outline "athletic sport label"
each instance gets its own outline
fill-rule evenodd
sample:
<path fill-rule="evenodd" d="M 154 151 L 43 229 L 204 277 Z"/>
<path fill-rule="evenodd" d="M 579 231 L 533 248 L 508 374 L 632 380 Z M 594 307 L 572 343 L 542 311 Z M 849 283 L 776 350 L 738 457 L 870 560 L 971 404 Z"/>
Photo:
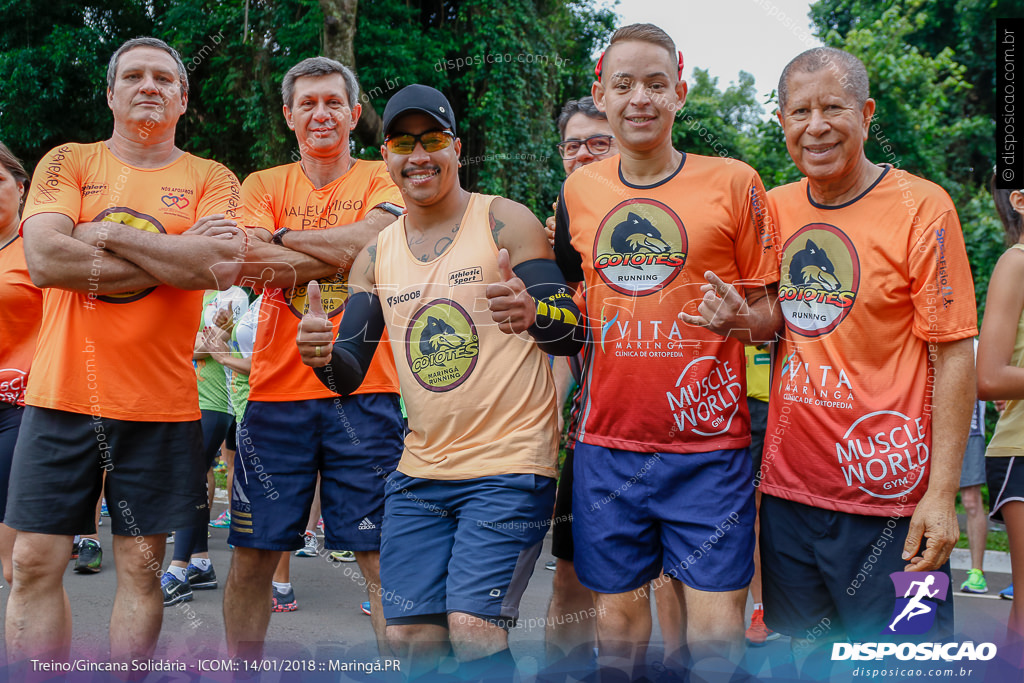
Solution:
<path fill-rule="evenodd" d="M 476 366 L 479 355 L 479 337 L 471 317 L 460 305 L 449 299 L 436 299 L 421 307 L 414 315 L 406 332 L 406 351 L 408 363 L 420 385 L 429 391 L 444 392 L 456 388 L 468 379 Z"/>
<path fill-rule="evenodd" d="M 620 203 L 607 214 L 597 231 L 594 246 L 594 267 L 601 279 L 617 292 L 639 296 L 653 294 L 671 283 L 681 271 L 687 256 L 687 236 L 682 221 L 668 206 L 652 199 L 630 199 Z"/>
<path fill-rule="evenodd" d="M 815 223 L 803 227 L 785 242 L 780 278 L 779 299 L 787 327 L 792 332 L 803 337 L 818 337 L 830 333 L 850 314 L 855 302 L 860 282 L 860 266 L 856 251 L 850 239 L 837 227 L 823 223 Z"/>
<path fill-rule="evenodd" d="M 730 361 L 723 361 L 713 356 L 705 356 L 692 360 L 683 370 L 675 384 L 678 394 L 666 393 L 669 405 L 672 410 L 677 430 L 681 432 L 689 431 L 697 435 L 709 437 L 727 433 L 745 395 L 744 387 L 740 380 L 739 369 Z"/>

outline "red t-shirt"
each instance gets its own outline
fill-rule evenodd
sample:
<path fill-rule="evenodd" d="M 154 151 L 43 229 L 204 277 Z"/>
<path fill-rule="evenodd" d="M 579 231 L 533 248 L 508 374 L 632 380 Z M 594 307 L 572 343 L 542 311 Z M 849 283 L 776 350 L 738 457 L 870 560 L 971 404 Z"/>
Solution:
<path fill-rule="evenodd" d="M 582 167 L 565 180 L 557 214 L 557 257 L 566 279 L 585 281 L 584 300 L 591 335 L 586 351 L 577 439 L 584 443 L 639 452 L 704 452 L 745 447 L 750 441 L 742 344 L 677 320 L 680 311 L 696 314 L 706 271 L 711 270 L 727 283 L 761 286 L 778 280 L 777 259 L 764 190 L 757 173 L 743 162 L 686 154 L 675 174 L 652 187 L 630 186 L 620 177 L 618 156 Z"/>
<path fill-rule="evenodd" d="M 910 515 L 926 489 L 930 464 L 933 372 L 927 344 L 952 341 L 976 336 L 976 311 L 974 289 L 958 217 L 949 196 L 937 185 L 888 166 L 878 181 L 858 198 L 836 208 L 817 205 L 810 200 L 806 180 L 775 189 L 767 196 L 783 242 L 779 296 L 785 320 L 785 338 L 780 342 L 774 373 L 765 445 L 762 492 L 817 507 L 864 515 Z"/>

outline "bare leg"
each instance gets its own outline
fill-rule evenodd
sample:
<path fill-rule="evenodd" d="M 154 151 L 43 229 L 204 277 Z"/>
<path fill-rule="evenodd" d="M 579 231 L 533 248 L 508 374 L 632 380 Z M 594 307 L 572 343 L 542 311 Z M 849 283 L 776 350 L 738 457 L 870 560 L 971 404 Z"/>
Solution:
<path fill-rule="evenodd" d="M 440 660 L 450 652 L 449 630 L 441 626 L 430 624 L 410 624 L 386 626 L 386 634 L 388 646 L 402 661 L 402 670 L 409 682 L 435 670 Z"/>
<path fill-rule="evenodd" d="M 981 484 L 962 488 L 961 493 L 962 502 L 967 514 L 967 534 L 970 551 L 972 568 L 983 570 L 984 553 L 986 544 L 988 522 L 981 493 Z"/>
<path fill-rule="evenodd" d="M 1017 586 L 1024 586 L 1024 502 L 1018 501 L 1011 501 L 1004 504 L 1001 509 L 1004 520 L 1006 524 L 1009 544 L 1012 576 L 1015 590 Z M 1010 614 L 1007 626 L 1007 642 L 1008 650 L 1017 654 L 1018 660 L 1011 662 L 1016 666 L 1022 666 L 1024 657 L 1024 599 L 1015 599 L 1011 605 Z"/>
<path fill-rule="evenodd" d="M 738 661 L 741 654 L 741 646 L 744 634 L 744 608 L 746 600 L 747 588 L 726 592 L 712 592 L 700 591 L 683 585 L 687 619 L 686 632 L 686 642 L 691 660 L 695 667 L 704 659 L 724 658 L 732 662 Z"/>
<path fill-rule="evenodd" d="M 62 579 L 70 554 L 73 537 L 21 532 L 16 535 L 13 551 L 13 582 L 6 613 L 5 634 L 8 662 L 15 663 L 34 658 L 49 658 L 66 660 L 70 652 L 71 632 L 71 615 L 69 601 L 63 587 Z"/>
<path fill-rule="evenodd" d="M 389 647 L 386 632 L 386 623 L 383 615 L 382 600 L 382 592 L 379 567 L 380 553 L 376 551 L 368 552 L 360 552 L 354 553 L 366 584 L 369 600 L 371 604 L 371 622 L 377 642 L 380 656 L 385 657 L 393 656 L 393 652 Z"/>
<path fill-rule="evenodd" d="M 617 669 L 625 673 L 631 680 L 643 671 L 648 643 L 652 632 L 650 601 L 647 586 L 632 592 L 616 594 L 593 593 L 597 611 L 596 629 L 598 648 L 598 663 L 600 668 Z"/>
<path fill-rule="evenodd" d="M 2 566 L 3 577 L 9 587 L 12 583 L 13 579 L 13 548 L 16 535 L 16 532 L 5 524 L 0 523 L 0 563 Z"/>
<path fill-rule="evenodd" d="M 755 537 L 754 560 L 754 574 L 749 587 L 751 598 L 755 604 L 763 603 L 759 541 L 759 534 L 760 526 L 759 511 L 761 499 L 761 493 L 759 488 L 755 492 L 755 499 L 756 509 L 758 513 L 755 517 L 754 530 Z"/>
<path fill-rule="evenodd" d="M 655 600 L 659 624 L 664 642 L 664 659 L 666 663 L 679 661 L 686 634 L 686 616 L 682 583 L 664 574 L 651 584 Z"/>
<path fill-rule="evenodd" d="M 595 639 L 594 613 L 594 599 L 590 591 L 579 582 L 573 563 L 562 559 L 557 559 L 551 599 L 549 604 L 545 629 L 546 652 L 549 665 L 578 651 L 584 651 L 588 662 Z M 570 615 L 574 615 L 573 619 L 566 619 Z"/>
<path fill-rule="evenodd" d="M 320 476 L 318 475 L 317 485 L 315 489 L 314 498 L 311 507 L 309 517 L 307 521 L 306 530 L 315 534 L 321 513 L 320 484 Z"/>
<path fill-rule="evenodd" d="M 126 536 L 113 536 L 113 547 L 117 578 L 117 585 L 110 625 L 111 661 L 125 662 L 152 658 L 162 625 L 163 607 L 160 579 L 166 539 L 165 533 L 138 537 Z"/>
<path fill-rule="evenodd" d="M 282 583 L 290 583 L 290 552 L 282 552 L 279 560 L 278 560 L 272 579 L 273 582 Z"/>
<path fill-rule="evenodd" d="M 229 656 L 250 659 L 262 658 L 263 645 L 271 613 L 271 582 L 282 552 L 235 547 L 225 589 L 223 608 L 227 643 Z"/>

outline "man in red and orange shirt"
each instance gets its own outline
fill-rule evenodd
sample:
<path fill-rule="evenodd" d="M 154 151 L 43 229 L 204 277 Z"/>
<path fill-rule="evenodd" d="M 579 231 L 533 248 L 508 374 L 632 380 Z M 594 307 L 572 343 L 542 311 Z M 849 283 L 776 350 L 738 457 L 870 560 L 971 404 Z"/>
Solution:
<path fill-rule="evenodd" d="M 784 70 L 779 85 L 780 111 L 788 151 L 805 179 L 769 192 L 769 205 L 778 222 L 782 250 L 779 300 L 786 325 L 775 365 L 762 469 L 761 545 L 766 624 L 797 641 L 896 640 L 902 626 L 892 629 L 897 596 L 889 575 L 899 572 L 942 572 L 928 580 L 949 583 L 948 557 L 959 536 L 954 504 L 975 395 L 972 338 L 977 334 L 974 287 L 956 209 L 941 187 L 891 166 L 871 163 L 863 152 L 875 107 L 864 66 L 854 55 L 831 48 L 815 48 L 796 57 Z M 937 601 L 935 627 L 922 637 L 935 642 L 952 636 L 953 600 L 948 593 Z M 893 581 L 925 580 L 894 576 Z"/>
<path fill-rule="evenodd" d="M 243 182 L 242 195 L 253 243 L 240 283 L 257 282 L 265 291 L 252 359 L 249 401 L 238 431 L 229 541 L 235 548 L 225 592 L 225 624 L 230 655 L 259 658 L 271 613 L 273 575 L 281 554 L 301 548 L 319 473 L 326 548 L 354 551 L 369 593 L 373 624 L 381 653 L 386 652 L 379 574 L 379 553 L 384 500 L 384 476 L 394 471 L 403 450 L 404 424 L 399 405 L 398 382 L 391 347 L 382 344 L 359 390 L 344 399 L 329 391 L 301 361 L 295 342 L 300 320 L 308 308 L 305 283 L 319 278 L 325 310 L 336 332 L 348 293 L 348 271 L 358 251 L 401 212 L 401 197 L 383 162 L 352 159 L 348 140 L 361 112 L 358 84 L 350 69 L 333 60 L 317 57 L 302 61 L 287 72 L 282 87 L 284 115 L 299 144 L 301 161 L 253 173 Z M 294 593 L 287 584 L 273 593 L 278 603 L 294 602 Z"/>
<path fill-rule="evenodd" d="M 61 583 L 74 535 L 94 532 L 96 503 L 103 486 L 111 513 L 118 584 L 110 623 L 111 657 L 118 662 L 151 658 L 164 614 L 159 584 L 166 534 L 177 527 L 196 525 L 207 509 L 196 381 L 190 358 L 204 289 L 228 286 L 236 277 L 245 252 L 245 237 L 235 222 L 240 205 L 238 180 L 222 165 L 187 154 L 174 145 L 175 127 L 189 100 L 187 73 L 176 51 L 155 38 L 136 38 L 125 43 L 112 55 L 107 74 L 107 101 L 115 119 L 112 138 L 95 144 L 65 144 L 51 151 L 38 165 L 22 223 L 26 260 L 33 282 L 44 289 L 42 325 L 25 396 L 26 409 L 14 458 L 5 522 L 18 531 L 14 552 L 14 580 L 6 615 L 7 654 L 13 663 L 46 653 L 66 657 L 71 637 L 70 609 Z"/>
<path fill-rule="evenodd" d="M 574 466 L 573 525 L 576 570 L 581 583 L 595 592 L 600 665 L 624 669 L 642 666 L 652 627 L 648 595 L 637 590 L 663 573 L 681 581 L 688 650 L 694 658 L 731 653 L 742 642 L 745 591 L 752 575 L 754 504 L 742 342 L 773 338 L 779 321 L 768 306 L 778 269 L 763 188 L 756 171 L 740 162 L 675 151 L 671 139 L 673 117 L 686 98 L 681 58 L 670 37 L 655 25 L 639 24 L 618 29 L 601 60 L 592 92 L 598 108 L 606 112 L 621 154 L 576 170 L 565 182 L 556 213 L 556 255 L 567 281 L 582 281 L 589 329 Z"/>

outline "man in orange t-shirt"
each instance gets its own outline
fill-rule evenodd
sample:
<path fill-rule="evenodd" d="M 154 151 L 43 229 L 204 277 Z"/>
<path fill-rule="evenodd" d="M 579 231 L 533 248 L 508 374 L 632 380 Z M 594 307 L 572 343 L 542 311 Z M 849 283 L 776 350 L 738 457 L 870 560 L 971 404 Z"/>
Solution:
<path fill-rule="evenodd" d="M 401 196 L 382 161 L 355 160 L 350 155 L 349 136 L 360 115 L 358 83 L 350 70 L 334 60 L 318 57 L 302 61 L 287 72 L 282 85 L 285 119 L 298 140 L 302 161 L 253 173 L 243 183 L 242 196 L 253 244 L 239 284 L 256 283 L 265 290 L 253 353 L 248 404 L 238 432 L 229 542 L 235 547 L 225 592 L 225 625 L 230 655 L 259 659 L 271 611 L 289 611 L 297 605 L 289 580 L 274 571 L 282 555 L 304 546 L 304 532 L 319 475 L 326 548 L 354 551 L 368 590 L 372 621 L 382 655 L 386 652 L 379 574 L 379 554 L 386 474 L 395 471 L 403 448 L 404 424 L 399 405 L 397 373 L 389 344 L 381 344 L 364 382 L 353 395 L 342 399 L 323 386 L 301 359 L 295 344 L 299 321 L 308 308 L 305 283 L 318 278 L 328 316 L 337 330 L 348 294 L 348 271 L 357 252 L 400 213 Z"/>
<path fill-rule="evenodd" d="M 111 517 L 118 584 L 110 626 L 111 659 L 123 662 L 152 658 L 164 612 L 159 584 L 166 534 L 175 528 L 196 525 L 207 510 L 196 383 L 190 359 L 204 289 L 228 286 L 236 277 L 245 252 L 245 236 L 235 223 L 240 200 L 237 178 L 222 165 L 189 155 L 174 145 L 175 127 L 189 99 L 187 73 L 177 52 L 156 38 L 136 38 L 125 43 L 112 55 L 107 74 L 107 102 L 114 115 L 112 138 L 96 144 L 65 144 L 51 151 L 37 166 L 22 224 L 26 260 L 33 282 L 44 289 L 42 325 L 25 396 L 26 409 L 14 458 L 5 522 L 18 531 L 14 552 L 14 580 L 6 614 L 7 658 L 26 667 L 29 658 L 69 654 L 71 623 L 62 581 L 74 534 L 95 533 L 95 506 L 104 486 Z"/>
<path fill-rule="evenodd" d="M 788 151 L 805 178 L 768 193 L 783 245 L 779 301 L 786 324 L 775 365 L 762 469 L 761 548 L 766 624 L 798 642 L 944 640 L 952 637 L 953 613 L 948 557 L 959 537 L 955 500 L 975 395 L 973 344 L 977 324 L 974 290 L 957 213 L 947 194 L 936 185 L 894 167 L 871 163 L 863 152 L 875 107 L 864 66 L 854 55 L 832 48 L 816 48 L 800 54 L 785 68 L 780 81 L 780 112 Z M 935 626 L 925 633 L 899 620 L 899 604 L 911 582 L 926 580 L 921 574 L 904 576 L 902 572 L 931 572 L 927 578 L 943 590 L 932 607 Z"/>

